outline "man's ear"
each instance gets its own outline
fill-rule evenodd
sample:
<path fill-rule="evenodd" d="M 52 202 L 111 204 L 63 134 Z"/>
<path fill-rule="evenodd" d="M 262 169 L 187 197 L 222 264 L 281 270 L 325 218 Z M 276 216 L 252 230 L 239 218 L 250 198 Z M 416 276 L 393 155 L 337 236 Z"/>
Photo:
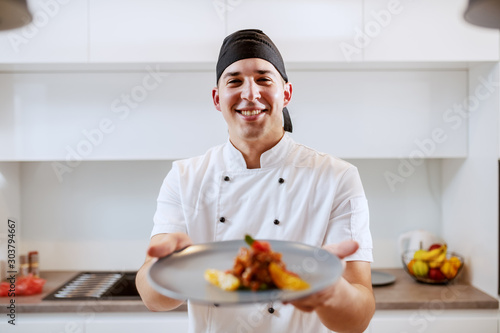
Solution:
<path fill-rule="evenodd" d="M 218 88 L 216 86 L 212 91 L 212 97 L 215 108 L 219 111 L 221 111 L 220 105 L 219 98 Z"/>
<path fill-rule="evenodd" d="M 284 107 L 286 107 L 289 103 L 291 99 L 292 95 L 292 86 L 290 82 L 286 82 L 284 86 Z"/>

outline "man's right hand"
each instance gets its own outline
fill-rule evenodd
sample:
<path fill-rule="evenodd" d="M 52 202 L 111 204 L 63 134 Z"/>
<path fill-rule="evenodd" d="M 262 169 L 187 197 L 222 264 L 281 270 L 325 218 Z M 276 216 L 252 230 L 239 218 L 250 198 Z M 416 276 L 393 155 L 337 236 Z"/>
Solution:
<path fill-rule="evenodd" d="M 149 284 L 147 278 L 147 272 L 156 259 L 170 254 L 178 250 L 180 250 L 192 244 L 190 237 L 186 234 L 182 233 L 171 233 L 169 234 L 158 234 L 152 237 L 147 252 L 147 257 L 144 264 L 137 273 L 136 280 L 136 285 L 140 295 L 145 305 L 152 311 L 167 311 L 175 308 L 182 304 L 183 301 L 167 297 L 155 291 Z"/>
<path fill-rule="evenodd" d="M 180 250 L 192 244 L 190 237 L 186 234 L 182 233 L 170 233 L 168 234 L 158 234 L 152 237 L 150 243 L 149 247 L 147 251 L 148 256 L 158 258 L 163 257 L 175 251 Z"/>

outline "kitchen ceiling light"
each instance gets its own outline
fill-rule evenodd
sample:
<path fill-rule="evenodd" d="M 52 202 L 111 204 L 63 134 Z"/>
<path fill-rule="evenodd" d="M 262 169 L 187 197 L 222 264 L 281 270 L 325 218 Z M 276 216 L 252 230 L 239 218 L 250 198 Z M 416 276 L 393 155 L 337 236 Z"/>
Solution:
<path fill-rule="evenodd" d="M 500 29 L 500 0 L 469 0 L 469 4 L 464 14 L 465 20 L 470 23 L 476 25 L 483 27 Z"/>
<path fill-rule="evenodd" d="M 26 0 L 0 0 L 0 30 L 8 30 L 18 28 L 30 23 L 32 20 L 32 16 L 28 8 Z"/>

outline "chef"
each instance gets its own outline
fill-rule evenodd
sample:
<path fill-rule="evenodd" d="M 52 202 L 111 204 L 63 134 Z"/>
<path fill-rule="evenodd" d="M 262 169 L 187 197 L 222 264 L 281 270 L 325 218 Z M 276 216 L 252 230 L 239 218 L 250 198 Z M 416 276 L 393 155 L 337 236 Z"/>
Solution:
<path fill-rule="evenodd" d="M 326 249 L 344 259 L 345 269 L 342 278 L 327 288 L 308 297 L 284 304 L 279 302 L 236 306 L 210 306 L 188 303 L 189 332 L 363 332 L 374 314 L 375 303 L 371 285 L 370 263 L 372 259 L 372 245 L 367 202 L 357 169 L 353 165 L 295 142 L 286 131 L 291 132 L 292 126 L 287 108 L 292 96 L 292 86 L 288 79 L 283 60 L 276 46 L 266 34 L 259 30 L 239 30 L 226 37 L 222 45 L 216 67 L 216 86 L 212 92 L 214 106 L 222 115 L 227 124 L 229 137 L 227 142 L 208 150 L 204 155 L 174 162 L 160 189 L 151 240 L 146 261 L 137 274 L 137 287 L 145 304 L 151 311 L 167 311 L 178 307 L 182 301 L 166 297 L 156 292 L 148 283 L 146 274 L 155 259 L 192 244 L 240 239 L 247 233 L 258 239 L 273 239 L 299 242 Z"/>

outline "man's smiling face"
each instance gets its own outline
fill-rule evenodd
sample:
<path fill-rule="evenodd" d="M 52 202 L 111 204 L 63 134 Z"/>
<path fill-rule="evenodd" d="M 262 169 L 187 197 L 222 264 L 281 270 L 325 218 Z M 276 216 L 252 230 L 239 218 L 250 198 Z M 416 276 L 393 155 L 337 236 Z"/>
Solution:
<path fill-rule="evenodd" d="M 286 83 L 273 65 L 267 61 L 259 58 L 251 58 L 237 61 L 226 68 L 219 79 L 218 87 L 213 90 L 213 99 L 216 109 L 221 111 L 228 126 L 230 139 L 236 145 L 242 141 L 248 142 L 260 140 L 264 143 L 269 142 L 277 142 L 284 135 L 283 125 L 282 110 L 290 101 L 292 89 L 290 83 Z"/>

